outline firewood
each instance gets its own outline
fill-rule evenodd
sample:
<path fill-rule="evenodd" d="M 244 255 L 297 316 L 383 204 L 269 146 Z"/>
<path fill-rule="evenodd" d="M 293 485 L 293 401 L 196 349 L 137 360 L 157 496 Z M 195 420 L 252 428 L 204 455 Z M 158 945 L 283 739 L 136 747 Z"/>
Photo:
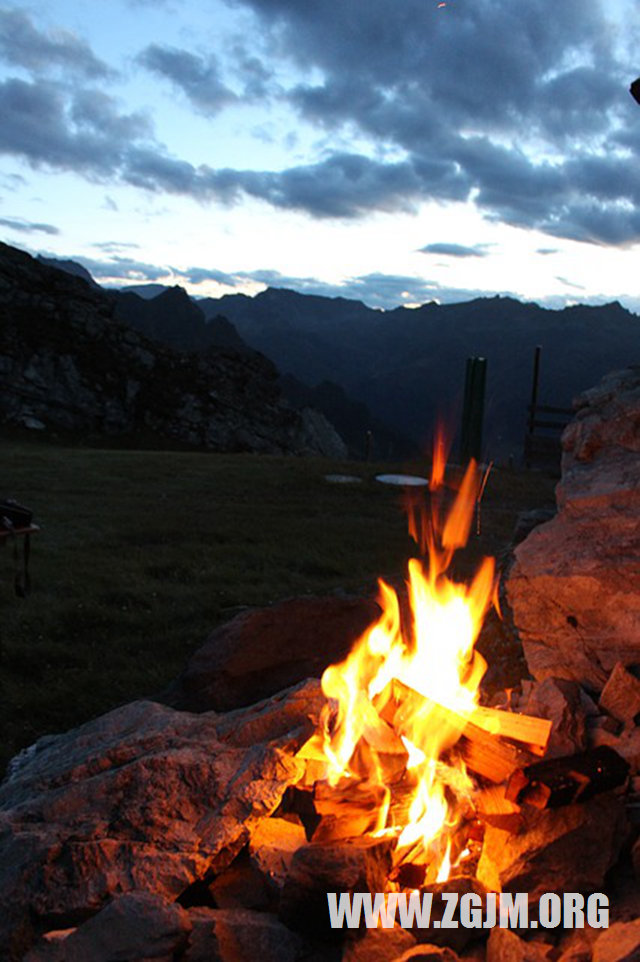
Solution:
<path fill-rule="evenodd" d="M 495 783 L 501 783 L 511 776 L 516 770 L 530 763 L 534 759 L 531 752 L 518 748 L 505 739 L 503 735 L 491 734 L 481 726 L 472 721 L 411 689 L 395 678 L 378 697 L 378 711 L 382 718 L 394 725 L 401 734 L 405 719 L 411 714 L 418 713 L 430 731 L 438 732 L 439 752 L 445 751 L 457 744 L 457 748 L 468 769 Z"/>
<path fill-rule="evenodd" d="M 519 805 L 506 797 L 506 785 L 490 785 L 477 792 L 474 796 L 474 804 L 478 819 L 484 824 L 488 824 L 496 828 L 501 828 L 508 831 L 516 832 L 520 829 L 522 822 Z M 512 777 L 516 778 L 516 772 Z"/>
<path fill-rule="evenodd" d="M 461 755 L 468 769 L 496 784 L 506 781 L 515 771 L 530 763 L 533 757 L 532 753 L 518 748 L 498 736 L 492 735 L 472 723 L 468 723 L 465 728 L 459 744 Z"/>
<path fill-rule="evenodd" d="M 573 755 L 533 763 L 514 773 L 509 781 L 506 794 L 507 798 L 520 804 L 528 804 L 540 808 L 553 808 L 587 800 L 594 796 L 621 786 L 626 782 L 630 765 L 615 751 L 606 745 L 595 749 Z"/>
<path fill-rule="evenodd" d="M 524 743 L 528 750 L 539 755 L 544 755 L 552 729 L 552 721 L 545 718 L 505 711 L 496 708 L 478 707 L 475 711 L 473 717 L 474 724 L 494 734 L 509 738 L 515 741 Z"/>

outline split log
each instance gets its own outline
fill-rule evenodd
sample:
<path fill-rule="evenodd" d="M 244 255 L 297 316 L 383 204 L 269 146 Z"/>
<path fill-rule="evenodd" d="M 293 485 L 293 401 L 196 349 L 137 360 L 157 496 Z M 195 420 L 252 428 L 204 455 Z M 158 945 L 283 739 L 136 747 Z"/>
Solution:
<path fill-rule="evenodd" d="M 490 825 L 495 828 L 517 833 L 521 829 L 522 823 L 522 818 L 519 805 L 507 798 L 506 785 L 490 785 L 477 792 L 474 798 L 474 804 L 478 818 L 482 823 Z"/>
<path fill-rule="evenodd" d="M 406 768 L 408 753 L 399 736 L 389 724 L 378 715 L 375 709 L 369 704 L 369 717 L 363 726 L 363 733 L 356 745 L 349 762 L 350 769 L 366 778 L 368 774 L 376 772 L 385 782 L 391 783 L 401 778 Z M 317 730 L 298 751 L 297 757 L 307 762 L 307 772 L 303 783 L 308 786 L 325 779 L 329 761 L 325 748 L 323 734 Z"/>
<path fill-rule="evenodd" d="M 409 724 L 409 718 L 418 716 L 428 732 L 437 732 L 437 746 L 439 753 L 447 750 L 457 744 L 457 749 L 468 768 L 475 773 L 497 784 L 506 780 L 518 769 L 530 764 L 534 757 L 532 752 L 515 746 L 501 734 L 491 734 L 481 726 L 472 721 L 408 687 L 398 680 L 394 679 L 376 699 L 376 706 L 381 717 L 393 725 L 400 734 L 404 734 Z M 535 744 L 541 745 L 548 736 L 549 727 L 547 721 L 540 718 L 541 726 L 536 726 L 528 721 L 521 723 L 521 731 L 526 730 L 527 736 L 536 738 Z M 501 716 L 510 717 L 510 713 L 486 710 L 483 719 L 487 725 L 489 717 L 499 725 Z"/>
<path fill-rule="evenodd" d="M 514 712 L 508 712 L 497 708 L 479 707 L 473 712 L 473 723 L 493 734 L 507 738 L 524 744 L 528 750 L 535 754 L 544 755 L 549 741 L 552 727 L 552 721 L 548 719 Z"/>
<path fill-rule="evenodd" d="M 532 753 L 519 749 L 500 738 L 489 734 L 483 729 L 471 723 L 467 723 L 460 741 L 461 755 L 468 769 L 494 783 L 498 784 L 506 780 L 516 771 L 529 764 L 533 758 Z"/>
<path fill-rule="evenodd" d="M 507 788 L 506 798 L 519 804 L 528 804 L 540 808 L 553 808 L 587 800 L 597 795 L 623 785 L 628 776 L 629 764 L 615 751 L 607 746 L 570 756 L 542 761 L 530 765 L 512 775 Z"/>

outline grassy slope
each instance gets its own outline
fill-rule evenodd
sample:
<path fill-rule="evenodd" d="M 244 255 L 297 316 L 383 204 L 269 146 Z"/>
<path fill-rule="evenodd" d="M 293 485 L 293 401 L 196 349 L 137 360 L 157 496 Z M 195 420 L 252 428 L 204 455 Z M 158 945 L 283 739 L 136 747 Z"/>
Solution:
<path fill-rule="evenodd" d="M 336 464 L 320 460 L 175 452 L 98 450 L 55 446 L 11 439 L 2 441 L 2 492 L 30 506 L 43 530 L 33 538 L 32 566 L 33 592 L 28 601 L 13 597 L 11 548 L 0 549 L 0 771 L 9 756 L 44 733 L 64 730 L 123 702 L 157 692 L 182 669 L 190 653 L 204 641 L 213 626 L 229 617 L 237 606 L 258 605 L 304 593 L 326 593 L 336 589 L 363 591 L 379 575 L 401 575 L 411 548 L 400 503 L 400 490 L 373 481 L 379 470 L 425 471 L 425 465 Z M 550 501 L 552 482 L 537 475 L 495 471 L 489 479 L 483 509 L 481 537 L 473 537 L 470 554 L 495 553 L 508 541 L 517 511 Z M 328 484 L 323 477 L 328 472 L 351 472 L 365 479 L 358 485 Z"/>

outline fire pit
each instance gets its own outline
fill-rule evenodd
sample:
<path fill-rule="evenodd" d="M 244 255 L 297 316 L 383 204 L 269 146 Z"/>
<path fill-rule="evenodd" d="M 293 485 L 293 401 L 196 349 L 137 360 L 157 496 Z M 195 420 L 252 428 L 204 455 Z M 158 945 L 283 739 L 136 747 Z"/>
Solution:
<path fill-rule="evenodd" d="M 229 693 L 243 686 L 217 663 L 217 685 L 197 684 L 204 656 L 196 656 L 168 705 L 136 701 L 67 734 L 43 739 L 16 759 L 0 791 L 0 956 L 12 962 L 105 962 L 116 959 L 206 962 L 406 962 L 410 959 L 481 962 L 580 962 L 633 959 L 640 956 L 640 906 L 631 862 L 640 860 L 633 822 L 640 794 L 636 715 L 640 707 L 634 664 L 619 662 L 608 671 L 601 696 L 569 675 L 525 681 L 508 703 L 487 702 L 480 685 L 486 664 L 474 647 L 484 617 L 497 597 L 494 563 L 486 559 L 465 583 L 450 574 L 454 555 L 466 541 L 483 479 L 472 464 L 452 491 L 445 483 L 445 465 L 435 459 L 424 512 L 411 507 L 411 530 L 419 550 L 410 562 L 406 595 L 381 582 L 378 614 L 372 620 L 362 616 L 372 608 L 347 600 L 284 603 L 266 612 L 241 615 L 216 636 L 231 648 L 252 630 L 277 638 L 291 631 L 291 613 L 307 618 L 310 637 L 320 637 L 348 621 L 359 624 L 355 643 L 322 674 L 254 704 L 234 709 Z M 259 672 L 252 666 L 249 689 L 259 690 Z M 292 680 L 277 667 L 272 678 Z"/>
<path fill-rule="evenodd" d="M 365 836 L 393 841 L 393 872 L 389 881 L 412 886 L 446 882 L 452 869 L 461 871 L 479 858 L 477 816 L 484 786 L 503 785 L 501 815 L 519 811 L 514 798 L 507 798 L 507 781 L 545 751 L 552 724 L 546 720 L 479 706 L 480 684 L 487 664 L 474 647 L 485 613 L 497 594 L 493 559 L 485 559 L 469 584 L 455 583 L 448 574 L 454 552 L 466 545 L 483 479 L 474 461 L 467 467 L 452 505 L 445 510 L 445 464 L 434 456 L 428 507 L 413 498 L 410 529 L 427 558 L 409 561 L 408 610 L 403 611 L 396 591 L 380 581 L 381 617 L 364 633 L 344 662 L 327 668 L 321 682 L 327 700 L 316 732 L 296 755 L 307 763 L 300 789 L 309 789 L 309 804 L 317 820 L 311 839 L 318 842 Z M 500 792 L 490 792 L 494 814 Z"/>

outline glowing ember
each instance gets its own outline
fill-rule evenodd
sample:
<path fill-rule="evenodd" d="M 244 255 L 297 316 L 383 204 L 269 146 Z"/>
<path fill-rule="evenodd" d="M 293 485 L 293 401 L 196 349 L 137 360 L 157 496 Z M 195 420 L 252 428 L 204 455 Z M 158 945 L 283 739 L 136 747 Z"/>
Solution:
<path fill-rule="evenodd" d="M 447 574 L 454 552 L 466 543 L 483 480 L 474 462 L 469 465 L 450 510 L 444 511 L 446 456 L 441 438 L 436 441 L 429 491 L 430 510 L 420 512 L 415 502 L 410 507 L 410 532 L 427 560 L 411 559 L 408 566 L 409 617 L 403 617 L 397 592 L 380 580 L 381 617 L 365 632 L 342 663 L 330 666 L 322 676 L 322 688 L 327 699 L 318 730 L 298 754 L 309 761 L 307 781 L 315 784 L 316 801 L 321 796 L 320 811 L 346 821 L 345 834 L 383 834 L 397 837 L 396 862 L 427 866 L 431 881 L 444 881 L 457 857 L 452 842 L 457 825 L 469 814 L 472 782 L 455 747 L 468 721 L 486 727 L 486 720 L 477 720 L 478 689 L 487 664 L 473 648 L 496 588 L 493 559 L 485 559 L 470 584 L 455 583 Z"/>

